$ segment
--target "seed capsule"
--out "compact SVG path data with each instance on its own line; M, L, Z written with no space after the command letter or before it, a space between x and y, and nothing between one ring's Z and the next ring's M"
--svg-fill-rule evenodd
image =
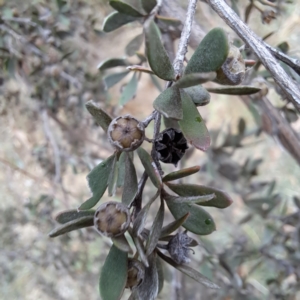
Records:
M138 148L142 143L144 139L145 135L145 129L143 124L136 119L129 115L121 116L114 119L110 124L107 131L110 143L119 150L124 151L132 151Z
M142 282L144 278L145 272L145 268L143 264L139 261L135 259L130 259L128 263L128 273L126 285L126 288L130 288L131 289L140 285Z
M171 163L176 166L179 161L182 157L188 148L187 141L180 130L172 128L168 128L160 133L158 138L155 143L155 148L158 155L158 159L165 163Z
M94 218L94 225L96 229L99 233L104 235L108 237L115 237L120 235L124 233L128 229L130 222L130 214L129 210L126 206L119 202L109 201L99 206L95 213Z

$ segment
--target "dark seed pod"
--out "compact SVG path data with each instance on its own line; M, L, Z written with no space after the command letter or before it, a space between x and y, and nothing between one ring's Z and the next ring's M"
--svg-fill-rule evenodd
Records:
M107 131L109 140L112 145L119 150L124 151L132 151L136 149L141 145L144 140L145 134L145 129L143 124L136 119L129 115L121 116L114 119L110 124Z
M161 132L159 136L155 142L155 148L157 152L159 160L165 163L171 163L176 166L188 148L187 141L186 139L180 130L172 128L168 128Z
M139 261L135 259L130 259L128 263L128 272L126 285L125 287L131 289L140 285L142 282L144 278L145 272L145 268L143 264Z
M217 69L217 76L215 80L214 81L220 84L227 85L237 85L241 83L244 79L245 77L245 63L241 53L240 52L238 48L233 45L230 45L230 48L229 53L225 61L222 66L218 71Z
M187 235L186 232L182 232L184 233L177 233L169 242L167 246L170 255L176 263L181 264L190 262L189 255L189 251L194 251L188 247L190 246L190 245L194 240Z
M104 235L108 237L115 237L120 235L124 233L128 228L130 224L130 214L129 210L126 206L119 202L109 201L99 206L95 213L94 218L94 225L96 229L99 233Z

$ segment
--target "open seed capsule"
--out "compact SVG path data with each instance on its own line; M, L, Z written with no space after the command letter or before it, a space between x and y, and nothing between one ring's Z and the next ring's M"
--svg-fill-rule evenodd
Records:
M94 218L94 225L96 229L99 233L104 235L108 237L115 237L120 235L124 233L128 229L130 222L130 212L128 208L124 205L122 203L113 201L109 201L99 206L95 213Z

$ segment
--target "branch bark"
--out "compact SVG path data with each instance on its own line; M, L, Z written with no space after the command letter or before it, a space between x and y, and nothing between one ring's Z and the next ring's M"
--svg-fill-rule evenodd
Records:
M176 76L176 77L180 77L182 72L184 59L187 52L188 43L191 32L194 16L196 9L197 0L190 0L187 12L186 17L185 23L182 31L178 49L176 56L176 57L173 64Z
M300 113L300 90L298 86L294 83L293 79L289 77L280 65L266 47L264 42L244 23L230 7L226 4L224 0L206 0L211 7L226 23L230 27L235 31L244 42L250 46L253 51L258 57L262 63L271 74L275 81L282 89L286 96L288 100L292 102Z

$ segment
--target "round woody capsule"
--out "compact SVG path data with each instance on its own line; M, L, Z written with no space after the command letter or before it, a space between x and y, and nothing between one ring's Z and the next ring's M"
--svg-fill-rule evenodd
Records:
M131 289L140 285L142 282L144 278L145 272L145 268L143 264L139 261L135 259L130 259L128 263L128 272L126 285L125 287Z
M129 115L121 116L114 119L110 124L107 131L109 140L112 145L119 150L124 151L132 151L136 149L141 145L144 140L145 134L145 129L143 124L136 119Z
M124 205L122 203L113 201L109 201L99 206L95 213L94 218L94 225L96 229L99 233L104 235L108 237L115 237L120 235L124 233L128 228L130 224L130 212L128 208Z

